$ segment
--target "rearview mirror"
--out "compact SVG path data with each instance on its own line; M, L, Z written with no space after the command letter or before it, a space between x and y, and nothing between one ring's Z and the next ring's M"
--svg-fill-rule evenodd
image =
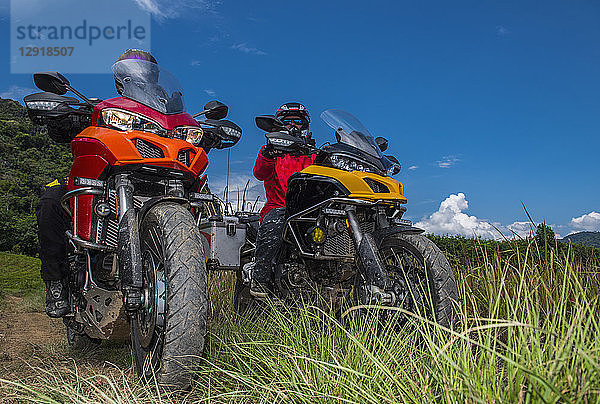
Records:
M228 107L224 104L218 101L214 100L207 103L204 107L204 111L206 119L218 120L222 119L226 117L228 113Z
M378 137L375 139L379 148L382 152L386 151L388 147L388 140L382 137Z
M255 120L257 127L269 133L285 130L287 129L282 122L278 120L275 116L271 115L263 115L255 117Z
M34 82L37 87L43 91L61 95L65 94L69 89L70 83L63 75L57 72L53 71L49 71L47 72L40 72L34 74Z

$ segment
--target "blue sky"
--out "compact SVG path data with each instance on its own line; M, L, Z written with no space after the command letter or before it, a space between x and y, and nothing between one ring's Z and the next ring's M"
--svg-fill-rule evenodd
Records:
M253 123L253 116L272 112L284 101L299 101L306 104L313 116L312 130L318 142L332 141L332 134L317 116L323 109L337 107L353 113L375 134L390 139L390 154L395 154L404 167L396 178L404 183L409 204L407 216L434 232L490 235L488 224L518 230L527 219L521 203L525 204L535 220L552 224L561 236L575 230L600 230L599 152L600 138L600 3L593 1L375 1L363 2L337 1L262 1L130 0L152 15L152 51L160 63L178 77L185 88L188 110L192 113L213 97L230 105L230 118L244 129L243 139L232 151L232 177L239 181L249 177L256 153L265 138ZM9 3L4 0L1 7L2 33L0 45L7 62L0 64L0 97L20 96L34 85L29 74L9 74ZM70 74L71 83L92 97L108 98L115 95L110 74ZM223 184L227 152L212 152L210 173L213 183Z

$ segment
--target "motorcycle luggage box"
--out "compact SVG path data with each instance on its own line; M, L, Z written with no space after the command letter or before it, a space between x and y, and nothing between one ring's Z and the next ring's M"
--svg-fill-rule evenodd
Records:
M239 218L232 216L212 216L207 219L200 222L199 226L206 255L208 269L215 270L235 270L239 269L240 263L240 251L246 241L246 224L239 223Z

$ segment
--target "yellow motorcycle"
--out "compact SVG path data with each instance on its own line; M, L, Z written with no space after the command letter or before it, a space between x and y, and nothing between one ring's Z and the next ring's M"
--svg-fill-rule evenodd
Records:
M423 230L413 227L410 221L403 219L406 201L403 185L391 177L400 171L400 165L395 157L383 155L389 142L381 136L375 139L356 117L342 110L326 110L320 116L334 131L337 142L317 148L293 134L275 117L267 115L256 117L257 126L266 132L267 143L280 152L298 155L317 153L314 164L290 177L286 197L286 221L283 234L284 246L278 257L274 279L275 294L281 301L323 297L334 306L349 301L356 305L394 307L429 315L442 325L450 325L455 313L458 294L454 274L447 259L435 244L423 235ZM235 306L242 309L253 303L248 291L252 276L253 263L249 262L239 270L235 294ZM388 311L390 316L405 318L398 310Z

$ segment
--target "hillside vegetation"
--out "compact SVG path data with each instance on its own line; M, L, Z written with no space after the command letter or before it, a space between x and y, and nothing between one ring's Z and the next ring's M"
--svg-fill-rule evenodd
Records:
M44 128L32 124L26 115L25 108L15 101L6 99L0 99L0 251L10 251L22 254L33 255L37 254L37 243L35 211L43 186L56 178L63 177L68 174L72 161L69 144L57 144L48 137Z
M569 243L584 245L593 247L600 248L600 232L592 232L587 231L581 232L576 233L566 236L559 241L566 242L571 242Z

